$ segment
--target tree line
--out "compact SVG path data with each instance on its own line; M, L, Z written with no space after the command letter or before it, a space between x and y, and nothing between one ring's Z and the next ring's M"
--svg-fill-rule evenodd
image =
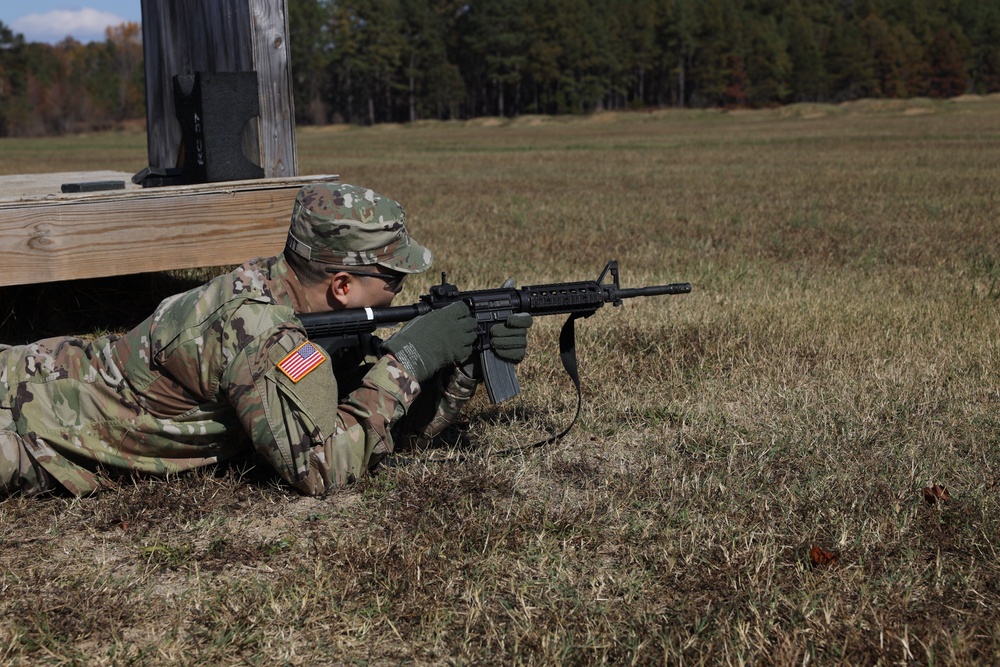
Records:
M290 0L289 12L296 111L299 121L320 123L338 120L367 123L492 115L587 113L597 110L677 106L694 107L765 106L799 102L837 102L864 97L950 96L1000 91L1000 3L971 0Z
M106 41L83 44L69 37L54 45L24 41L23 35L15 34L0 21L0 136L36 136L108 128L125 119L145 118L144 76L140 24L126 23L106 30Z
M371 123L529 114L559 114L656 107L758 107L799 102L838 102L865 97L949 96L1000 91L1000 3L965 0L288 0L289 38L296 119L298 123ZM81 44L70 38L54 45L27 42L0 22L0 136L48 134L100 127L145 115L140 28L133 22L108 30L106 41Z

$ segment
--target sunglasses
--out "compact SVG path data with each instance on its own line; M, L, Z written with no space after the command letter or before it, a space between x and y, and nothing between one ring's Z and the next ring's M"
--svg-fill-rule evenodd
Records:
M328 267L324 270L329 273L338 273L342 272L354 276L380 278L386 281L384 289L394 294L399 294L402 290L402 284L407 274L403 273L395 273L389 274L377 272L367 272L335 267Z

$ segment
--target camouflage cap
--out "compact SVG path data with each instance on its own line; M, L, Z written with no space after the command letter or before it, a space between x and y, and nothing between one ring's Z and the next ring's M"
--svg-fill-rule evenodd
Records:
M287 243L289 249L304 258L323 263L345 266L379 265L403 273L420 273L431 267L433 256L429 250L412 239L407 233L404 222L404 209L398 202L380 195L369 189L347 184L319 183L305 186L298 192L293 210Z

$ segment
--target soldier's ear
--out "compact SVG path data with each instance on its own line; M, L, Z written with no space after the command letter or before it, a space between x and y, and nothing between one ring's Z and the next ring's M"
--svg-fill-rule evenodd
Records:
M346 307L349 293L352 281L350 274L343 272L338 272L331 275L328 280L328 288L329 298L334 302L340 304L341 307Z

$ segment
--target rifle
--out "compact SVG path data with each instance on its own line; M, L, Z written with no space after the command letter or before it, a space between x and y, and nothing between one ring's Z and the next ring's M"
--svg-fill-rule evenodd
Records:
M363 337L379 328L399 324L458 301L466 302L478 323L474 357L469 365L470 375L485 382L491 403L499 403L519 394L521 390L513 363L497 358L490 344L490 329L515 313L528 313L533 316L566 314L570 315L560 332L560 353L564 367L576 386L578 396L577 417L582 403L582 395L576 362L574 323L576 319L589 317L607 302L617 307L627 298L690 293L691 283L681 283L635 288L620 287L618 262L610 260L597 280L537 285L518 288L505 286L494 289L459 291L456 286L447 282L447 273L442 273L441 284L432 286L429 294L421 296L419 302L412 305L342 310L298 315L311 341L321 345L333 354L342 349L361 346ZM576 420L575 416L573 422L558 438L565 434Z

